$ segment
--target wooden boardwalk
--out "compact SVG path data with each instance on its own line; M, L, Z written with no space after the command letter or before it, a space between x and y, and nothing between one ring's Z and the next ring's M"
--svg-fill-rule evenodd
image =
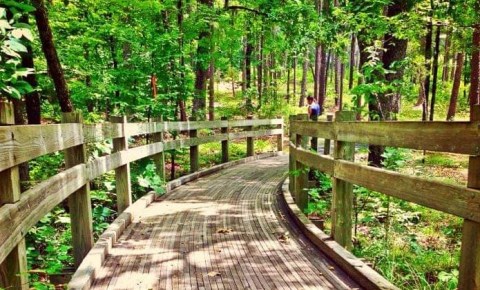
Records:
M287 156L264 159L230 168L182 186L148 207L125 231L111 251L103 266L97 273L92 289L346 289L359 288L336 265L321 253L295 228L294 224L279 206L278 197L280 184L287 171Z

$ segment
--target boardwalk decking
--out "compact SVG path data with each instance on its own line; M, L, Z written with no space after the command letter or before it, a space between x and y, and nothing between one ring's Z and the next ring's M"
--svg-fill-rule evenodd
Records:
M279 186L287 170L287 155L255 161L227 169L178 188L160 200L151 204L124 232L96 276L92 289L347 289L358 288L336 265L318 251L299 232L289 218L279 207L278 198Z

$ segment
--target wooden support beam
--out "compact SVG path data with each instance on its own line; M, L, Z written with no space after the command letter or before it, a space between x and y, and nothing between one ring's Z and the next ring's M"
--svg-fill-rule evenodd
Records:
M71 195L68 200L70 212L74 261L75 261L75 267L78 267L93 245L92 209L91 205L90 190L89 182L87 183ZM86 152L86 148L85 144L82 144L65 150L65 163L67 169L83 163L87 163ZM62 118L62 123L83 123L83 119L80 112L73 112L71 113L63 113Z
M255 154L254 151L254 138L252 137L247 137L247 157L253 156ZM246 126L246 131L253 131L253 126L248 126L247 128ZM253 116L247 116L247 120L253 120Z
M324 144L324 155L330 155L331 140L329 139L325 139ZM332 122L333 120L333 115L327 115L327 120L328 122Z
M163 151L159 153L152 156L152 158L155 164L156 168L157 175L161 178L161 180L166 182L165 163L165 155ZM163 132L159 132L152 135L152 139L154 143L160 143L164 141L164 134ZM163 116L160 117L153 120L155 122L161 122L163 125Z
M190 146L190 172L193 173L199 170L199 147L200 146L196 145L194 146ZM189 137L192 138L197 138L198 136L198 131L195 129L189 131ZM190 120L190 121L194 121L196 120L193 116Z
M352 240L352 219L353 197L353 185L350 183L334 177L333 180L332 224L332 236L337 243L338 243L350 251L353 247ZM355 147L354 143L339 141L335 141L334 156L334 160L343 160L354 161L354 151ZM336 112L335 122L354 121L356 117L355 112L345 111Z
M476 290L480 289L480 223L465 219L463 224L461 253L460 260L458 290ZM480 156L471 156L469 160L468 177L467 187L475 189L480 189ZM480 105L472 106L471 118L471 122L476 122L480 121Z
M25 241L23 238L13 249L6 258L0 265L0 288L11 289L29 289L28 282L27 262ZM20 186L19 171L18 166L13 167L0 172L0 206L4 204L12 204L17 203L20 199L21 190ZM0 101L0 125L15 125L14 114L14 109L13 104L5 101Z
M282 133L278 135L277 136L277 150L278 152L282 152L283 151L283 147L284 131L284 125L282 121L282 124L278 125L278 129L279 127L282 131Z
M289 176L290 174L289 180L290 178L289 186L289 190L295 198L295 183L296 179L294 175L293 175L296 169L296 161L294 155L290 153L289 156ZM294 143L296 139L296 135L293 133L292 126L295 116L290 114L289 119L289 138L290 142Z
M121 213L132 204L131 180L130 171L130 165L131 164L127 163L115 169L116 190L117 198L117 205L118 213ZM127 119L124 115L120 117L111 117L110 120L113 123L117 123L122 124L124 135L123 133L123 137L113 139L113 153L124 151L128 151L128 135L124 133L127 125Z
M296 173L294 185L295 198L297 206L303 211L307 207L308 203L308 193L306 190L308 182L308 176L306 170L306 166L302 163L296 160L295 161L295 167ZM302 147L306 149L308 142L306 141L308 137L297 134L295 137L295 145L298 147ZM308 115L302 114L295 117L296 119L303 120L308 119Z
M229 162L229 140L224 140L221 142L222 150L222 163L226 163ZM221 133L224 134L228 134L229 129L228 128L228 124L226 127L222 127L221 129ZM226 117L222 117L221 119L222 121L226 121L229 119Z

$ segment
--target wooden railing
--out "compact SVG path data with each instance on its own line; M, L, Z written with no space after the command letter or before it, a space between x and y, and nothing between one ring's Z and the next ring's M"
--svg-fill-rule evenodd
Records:
M283 119L261 120L227 120L215 121L127 123L125 117L112 118L110 123L91 125L82 124L81 114L76 113L63 114L63 124L47 125L9 126L14 123L12 105L5 102L0 102L0 126L0 146L0 288L28 289L26 253L24 236L39 220L56 206L68 198L71 221L73 250L75 265L79 265L93 245L92 212L89 184L92 180L110 171L115 169L117 201L119 214L132 203L129 163L151 156L157 165L158 174L165 180L165 165L164 152L167 150L190 147L190 167L192 172L199 169L199 145L214 142L222 142L222 162L229 161L228 149L230 140L247 138L248 155L254 155L253 139L257 137L277 135L277 150L282 151ZM64 151L66 169L58 174L22 193L20 187L18 166L35 158L58 151ZM107 139L113 139L113 154L87 161L86 144ZM153 143L129 149L128 137L146 135ZM190 138L171 140L164 139L164 132L181 132L188 131ZM197 137L198 129L220 129L222 133L208 136ZM246 131L230 132L231 128L247 127ZM260 129L254 130L254 126L266 126L274 129Z
M306 190L308 178L304 168L317 169L333 177L332 218L331 234L335 241L347 249L352 249L352 228L353 184L359 185L375 191L460 217L464 219L460 264L459 289L479 289L480 285L480 190L480 119L469 122L355 122L354 112L337 112L335 122L314 122L305 120L303 116L292 116L290 126L290 171L298 173L291 175L289 187L297 205L302 209L306 208L308 197ZM354 163L354 155L355 143L464 154L470 155L467 186L453 185ZM334 140L333 156L317 154L309 149L305 141L305 136ZM479 107L475 107L475 116L479 116ZM329 142L325 149L330 149Z

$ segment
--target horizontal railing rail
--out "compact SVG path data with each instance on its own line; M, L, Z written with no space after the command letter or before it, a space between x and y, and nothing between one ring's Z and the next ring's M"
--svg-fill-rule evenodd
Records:
M464 220L460 267L459 289L472 289L476 282L480 280L480 190L480 123L477 119L470 122L356 122L354 112L337 112L335 122L315 122L306 120L306 115L290 116L290 171L296 173L291 175L289 187L297 205L303 210L307 206L308 196L306 189L308 186L306 168L315 169L330 175L333 181L332 214L331 235L339 244L348 249L352 249L352 228L353 184L359 185L378 192L460 217ZM468 186L454 185L355 163L354 158L355 143L359 144L395 147L470 155ZM306 141L307 137L326 139L323 156L311 149ZM329 156L330 140L334 141L333 156ZM473 109L478 113L479 107Z
M69 199L71 214L72 235L75 263L77 267L93 245L93 240L89 186L90 181L110 171L115 170L117 189L117 203L119 214L131 204L132 197L130 185L129 163L152 156L157 165L158 174L165 179L165 162L163 153L168 150L190 148L191 173L198 170L198 145L214 142L222 142L222 162L228 162L228 146L230 140L246 138L248 145L247 151L253 154L253 138L277 135L277 151L283 151L283 119L263 120L238 120L174 122L126 123L126 118L114 118L112 123L90 125L82 124L80 113L64 114L65 124L53 125L15 126L0 126L0 279L0 287L12 287L28 289L26 262L26 254L24 238L27 232L44 216L65 200ZM20 194L20 183L18 175L18 166L35 158L59 151L65 151L66 166L65 170ZM86 144L107 139L113 139L114 153L88 161L86 157ZM218 134L213 135L172 140L164 139L164 132L181 131L189 131L191 136L197 136L196 130L205 129L219 129ZM152 143L128 149L128 137L148 134ZM0 102L0 115L13 109L9 103ZM229 132L229 128L244 127L249 131ZM265 126L277 128L254 130L253 126Z

